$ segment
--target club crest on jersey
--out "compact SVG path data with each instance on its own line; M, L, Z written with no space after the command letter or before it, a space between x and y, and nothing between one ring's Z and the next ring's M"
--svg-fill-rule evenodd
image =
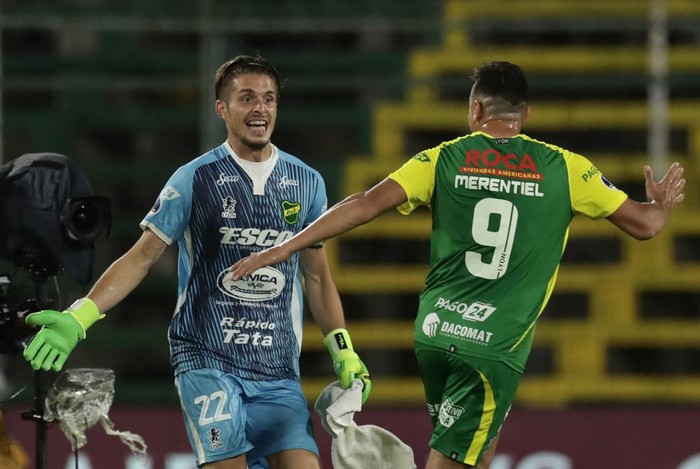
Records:
M430 162L430 158L424 153L426 152L422 152L417 154L411 158L421 162L426 163Z
M222 205L223 211L221 214L222 218L232 219L236 219L236 214L235 210L237 201L231 196L226 196L222 201Z
M447 396L440 407L438 418L441 424L446 427L451 427L464 413L464 408L456 405Z
M283 214L283 218L286 223L290 225L297 224L299 220L299 216L301 211L301 203L295 202L285 200L281 202Z

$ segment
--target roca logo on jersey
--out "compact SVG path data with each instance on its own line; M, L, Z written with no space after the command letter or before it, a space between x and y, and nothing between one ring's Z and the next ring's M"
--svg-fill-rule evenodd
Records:
M283 274L277 269L270 267L264 267L257 270L252 274L237 280L233 281L231 277L231 273L227 270L222 271L217 278L217 285L220 290L227 295L241 300L252 301L263 301L272 299L280 295L284 288L286 280Z
M223 226L219 228L219 232L223 235L221 241L221 245L229 245L234 244L246 246L268 247L280 244L287 239L293 236L294 232L286 231L281 232L271 229L247 228L229 227Z

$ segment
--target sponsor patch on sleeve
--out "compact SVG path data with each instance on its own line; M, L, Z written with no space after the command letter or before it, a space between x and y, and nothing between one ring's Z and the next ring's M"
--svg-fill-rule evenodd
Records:
M601 175L601 178L603 182L608 188L612 189L616 189L616 188L605 176Z

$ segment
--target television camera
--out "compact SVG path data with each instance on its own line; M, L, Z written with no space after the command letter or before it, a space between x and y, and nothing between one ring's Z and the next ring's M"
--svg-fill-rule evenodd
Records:
M8 260L26 271L34 282L36 297L11 304L5 302L13 284L8 275L0 276L0 338L6 338L0 344L0 351L7 350L17 352L16 336L31 334L23 324L23 317L29 312L63 305L53 305L41 289L45 287L48 279L63 271L84 285L91 279L94 254L94 241L109 236L111 229L111 205L108 198L94 195L85 175L74 160L58 153L36 153L24 155L0 167L0 257ZM18 320L23 325L17 326Z
M57 275L64 272L83 285L91 279L94 254L94 241L109 236L111 231L111 206L109 198L95 196L84 174L75 162L64 155L56 153L34 153L24 155L0 167L0 259L6 259L27 273L35 291L31 298L22 298L13 287L13 281L8 274L0 274L0 354L22 354L24 344L35 331L25 324L24 318L27 314L44 309L63 309L65 305L57 304L61 293L49 294L50 283L58 289ZM35 381L35 408L22 414L24 419L36 421L36 468L46 468L44 405L46 390L46 372L37 371Z

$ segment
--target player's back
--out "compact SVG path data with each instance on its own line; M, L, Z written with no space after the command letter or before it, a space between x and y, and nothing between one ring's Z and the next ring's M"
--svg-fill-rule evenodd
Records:
M554 284L559 263L565 246L569 224L578 207L591 216L603 216L608 214L586 206L589 189L597 197L608 200L586 185L586 176L602 185L600 175L587 159L557 147L520 135L510 138L495 138L478 132L443 144L422 154L434 167L431 201L433 224L431 247L431 268L421 300L416 330L416 341L438 342L446 346L457 343L457 351L494 359L501 359L522 370L529 351L534 323L547 302Z

